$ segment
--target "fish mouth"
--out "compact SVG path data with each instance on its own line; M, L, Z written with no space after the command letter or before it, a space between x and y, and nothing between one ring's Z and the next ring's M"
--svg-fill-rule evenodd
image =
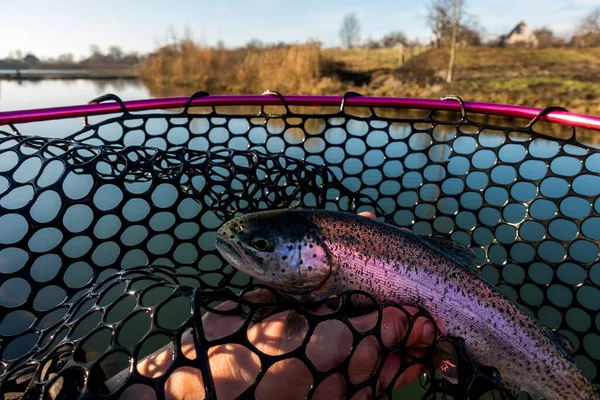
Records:
M215 247L224 258L233 266L240 271L257 277L265 275L265 271L263 269L255 268L248 258L230 238L219 230L217 233L217 238L215 243Z

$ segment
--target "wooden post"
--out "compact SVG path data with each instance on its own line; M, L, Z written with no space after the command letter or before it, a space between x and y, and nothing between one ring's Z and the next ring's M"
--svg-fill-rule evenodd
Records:
M456 0L455 18L452 35L452 39L450 53L450 57L448 69L446 78L446 82L449 83L452 81L453 71L455 61L455 57L457 36L458 26L460 19L460 14L461 0Z
M398 46L398 63L400 66L403 65L404 57L404 47L402 43L400 43L396 46Z

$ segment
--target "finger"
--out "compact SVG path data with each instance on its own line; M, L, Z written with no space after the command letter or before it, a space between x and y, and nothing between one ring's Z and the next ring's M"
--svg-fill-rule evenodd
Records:
M209 362L216 392L218 398L236 398L249 387L260 371L260 362L258 357L248 349L241 345L219 345L208 350ZM166 399L203 399L205 392L201 371L191 367L181 367L170 374L165 384Z
M313 380L310 371L303 362L296 358L289 358L277 362L270 367L260 381L256 389L256 398L259 400L289 400L300 400L305 399L308 392L313 383Z
M368 400L372 399L373 396L371 394L371 389L370 387L366 387L361 390L357 392L354 396L352 396L351 400Z
M402 360L400 356L395 353L391 353L387 358L381 373L379 377L377 394L379 394L388 388L401 366ZM395 390L411 383L421 375L427 371L426 365L417 364L409 367L398 376L394 383L392 390Z
M313 399L318 400L342 400L347 398L346 393L346 379L341 374L337 373L324 379L319 385L315 391Z
M241 327L244 321L243 317L235 315L223 315L207 311L202 318L202 323L206 340L216 340L222 338L235 332ZM183 355L188 359L193 360L197 358L196 349L194 343L194 336L192 330L187 330L182 336L181 342ZM234 310L238 303L231 301L226 301L213 308L222 311L229 311ZM166 351L166 347L161 350Z
M387 347L392 347L401 341L406 335L408 327L408 317L406 313L395 307L387 307L383 310L381 332L383 344Z
M446 328L442 320L432 314L430 318L423 316L419 317L414 321L411 335L416 335L408 340L408 346L413 345L419 341L417 339L425 334L423 342L426 344L430 344L436 335L435 328L437 328L438 334L447 334ZM402 306L414 318L415 315L421 312L421 310L415 307L409 306ZM432 317L434 324L430 325L425 322L430 321ZM432 326L434 328L433 333L431 330Z
M185 366L179 368L171 373L165 384L165 396L167 400L186 399L201 399L205 397L205 390L203 381L201 371L191 367Z
M349 318L349 321L356 330L362 333L366 332L374 328L377 322L379 313L376 311L370 313L356 317Z
M436 333L436 329L434 323L429 319L425 317L418 317L413 323L412 328L410 331L408 339L406 343L406 347L426 347L431 345L435 339Z
M379 394L388 388L398 373L398 372L402 365L402 359L397 353L392 353L386 359L378 380L378 389L377 393ZM416 364L409 367L398 375L393 384L392 390L395 390L411 383L421 375L427 371L427 366L420 364ZM409 352L415 356L422 356L423 354L416 355L414 350L409 350Z
M355 384L359 384L364 382L372 376L378 367L381 355L381 349L375 337L371 335L361 340L358 345L350 361L348 368L349 376L351 383Z
M427 372L427 366L420 364L416 364L407 368L399 377L396 381L394 385L394 390L407 385L411 383L417 379L422 375Z
M215 313L209 311L203 316L202 321L205 336L207 340L216 340L222 338L235 332L242 326L245 319L238 315L226 315ZM232 301L227 301L214 308L223 311L229 311L234 309L238 304Z
M352 332L344 323L338 320L333 319L320 322L314 330L306 347L306 354L310 362L320 371L326 371L339 365L345 360L351 349L353 338Z
M258 355L243 345L237 344L225 344L210 348L208 353L211 372L215 385L215 389L218 399L231 399L239 397L255 380L260 371L261 363Z
M382 311L381 336L383 342L386 347L393 347L401 341L407 333L409 326L409 317L419 312L418 308L410 307L405 307L409 315L400 309L395 307L387 307ZM417 318L413 323L412 328L406 342L406 347L424 347L432 344L436 332L434 324L427 318L423 316ZM377 322L378 314L376 311L365 315L348 319L358 332L365 332L373 328Z
M360 342L349 364L349 375L352 383L361 383L370 377L375 371L380 361L381 350L374 337L370 336ZM407 307L407 312L395 307L387 307L382 311L381 338L384 346L391 347L401 342L407 333L410 318L419 312L417 308ZM420 348L431 344L435 338L435 328L430 320L424 317L419 317L413 324L410 334L406 341L405 347ZM395 354L391 354L386 358L384 366L378 379L378 391L384 391L391 383L401 366L401 358ZM423 365L416 365L410 367L399 376L394 383L394 388L398 388L408 384L427 370ZM365 327L370 328L377 319L377 311L360 317L352 318L351 321L357 330L362 331ZM410 354L419 352L410 348Z
M361 383L374 373L380 361L381 350L374 336L370 336L362 340L357 348L349 365L350 376L352 383ZM384 346L391 347L401 342L407 333L410 315L396 307L387 307L382 311L381 332L381 338ZM406 347L421 346L425 343L432 343L435 331L431 322L421 316L414 324L410 335L407 339ZM387 358L381 378L384 389L390 383L400 366L400 359L396 355L392 355ZM374 312L363 316L350 319L358 331L367 326L371 326L373 322L377 320L378 313ZM419 371L411 369L411 375L403 373L397 384L403 385L409 382ZM418 311L414 308L413 313Z

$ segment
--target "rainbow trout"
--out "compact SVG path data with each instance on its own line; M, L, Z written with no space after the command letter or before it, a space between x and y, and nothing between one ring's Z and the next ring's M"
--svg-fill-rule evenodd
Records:
M372 219L353 214L329 211L289 210L277 210L248 214L225 223L218 231L216 246L225 259L235 267L287 296L303 302L317 301L347 290L363 290L382 300L391 300L403 305L419 306L441 319L450 335L464 338L470 354L477 363L496 367L507 390L517 397L521 389L538 398L557 399L600 399L594 388L561 345L559 339L526 311L481 277L474 268L474 255L468 247L447 239L421 236Z

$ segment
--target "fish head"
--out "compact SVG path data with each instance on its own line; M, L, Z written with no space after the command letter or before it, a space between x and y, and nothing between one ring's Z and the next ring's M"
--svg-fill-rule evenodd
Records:
M275 210L248 214L228 221L219 228L217 233L216 248L232 266L285 295L301 300L321 300L320 295L336 269L336 264L320 234L320 229L300 212L292 210Z

